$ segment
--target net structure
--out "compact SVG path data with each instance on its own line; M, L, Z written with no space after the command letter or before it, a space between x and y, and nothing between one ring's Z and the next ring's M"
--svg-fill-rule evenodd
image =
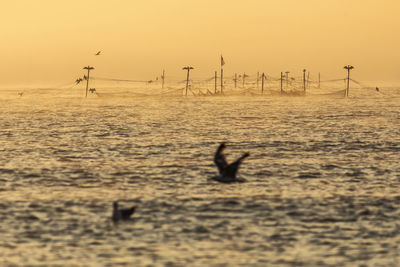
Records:
M172 96L188 96L195 97L218 96L315 96L346 97L347 78L335 79L321 80L308 74L306 79L302 76L291 76L275 77L267 75L258 75L238 74L224 77L222 89L220 77L216 75L201 79L177 79L172 77L164 80L158 78L151 80L110 78L100 77L90 77L91 87L97 87L91 92L100 97L126 97L130 96L134 97L157 96L163 97ZM375 89L371 86L366 86L359 82L351 79L352 86L367 89Z
M203 78L194 78L190 77L189 80L170 76L165 79L164 77L147 80L143 79L131 79L108 77L99 77L92 74L89 79L85 76L79 78L72 82L61 84L48 88L42 88L43 90L47 89L47 93L53 93L60 89L64 93L78 96L82 96L88 89L88 96L93 97L101 97L105 98L110 97L180 97L184 96L193 97L242 96L269 96L298 97L313 96L332 97L341 98L346 97L347 78L329 79L321 80L319 75L311 75L311 74L295 76L290 76L285 73L280 77L268 75L252 74L241 73L243 74L228 75L224 76L222 88L221 87L221 76L216 74L212 76ZM357 90L364 93L372 93L394 97L398 97L398 91L392 89L391 93L368 82L361 82L350 78L350 92ZM19 96L25 96L23 91L19 91Z

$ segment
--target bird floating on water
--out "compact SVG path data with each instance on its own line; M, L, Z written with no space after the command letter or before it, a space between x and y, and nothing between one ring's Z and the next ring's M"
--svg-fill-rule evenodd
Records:
M214 158L214 162L216 165L218 169L219 173L219 175L211 178L213 180L224 183L243 182L247 181L246 180L242 178L237 178L236 176L240 165L244 159L250 155L249 153L245 153L239 158L237 160L230 164L227 163L225 156L223 152L226 147L225 143L221 143L218 148L215 154Z
M115 221L124 220L128 220L130 217L134 212L136 208L134 207L133 207L126 209L119 209L118 206L118 201L116 201L113 203L113 207L112 220Z

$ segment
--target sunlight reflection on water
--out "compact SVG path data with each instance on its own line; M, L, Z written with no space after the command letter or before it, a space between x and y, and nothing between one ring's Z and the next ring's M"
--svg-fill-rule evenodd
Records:
M258 97L174 98L83 98L70 94L56 96L41 91L18 98L5 94L0 107L1 117L0 142L2 146L0 176L1 223L0 262L4 265L20 264L105 265L110 264L190 266L219 266L228 264L236 266L295 265L313 266L355 264L395 266L399 264L400 220L400 168L398 164L398 152L400 148L400 103L398 98L355 92L356 96L347 99ZM230 161L247 150L251 155L239 171L249 182L244 184L221 185L206 180L217 172L212 160L217 145L224 140L228 143L227 156ZM133 220L115 225L110 220L112 202L117 199L125 206L135 204L138 208Z

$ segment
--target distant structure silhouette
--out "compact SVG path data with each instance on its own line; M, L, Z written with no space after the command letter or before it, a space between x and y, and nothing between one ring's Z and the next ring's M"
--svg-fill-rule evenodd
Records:
M346 97L350 96L349 95L350 81L350 72L353 68L354 70L354 66L348 65L343 67L345 68L343 69L346 69L348 74L347 79Z
M116 200L113 204L113 208L112 219L113 221L128 220L134 212L136 208L134 207L132 207L128 209L119 209L118 207L118 203Z
M214 162L218 168L219 174L220 175L212 177L211 179L221 182L225 183L238 182L244 182L245 180L246 179L238 178L236 177L239 167L243 160L250 155L249 153L245 153L239 158L237 160L230 164L227 163L225 156L223 152L226 147L225 143L221 143L218 148L215 154L214 158Z
M164 89L165 79L165 70L163 70L161 78L162 80L162 89Z
M86 93L85 97L87 97L89 87L90 71L95 69L93 68L95 67L88 66L86 67L82 68L88 71L87 73L87 77L85 74L84 76L84 80L88 81L87 82L86 87Z
M187 96L187 94L189 86L189 76L190 70L194 69L194 68L190 66L187 66L182 68L183 70L187 70L187 74L186 85L186 91L185 96Z
M94 55L97 56L101 55L101 51L99 51Z

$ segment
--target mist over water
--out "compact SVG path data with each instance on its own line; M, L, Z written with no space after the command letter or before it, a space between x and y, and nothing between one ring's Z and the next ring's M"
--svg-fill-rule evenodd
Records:
M400 89L390 88L379 93L372 90L352 90L349 98L325 97L275 97L271 96L191 97L164 95L140 97L124 87L84 98L77 90L39 89L25 90L21 98L14 89L0 91L0 145L0 261L1 265L73 265L92 266L107 265L152 266L332 266L355 265L398 266L400 262L400 167L398 163L400 147ZM217 171L212 161L217 145L223 141L227 142L226 156L231 161L247 151L251 155L242 165L238 176L248 179L248 183L227 185L208 181ZM112 203L117 199L123 207L138 206L132 220L115 224L111 222Z

